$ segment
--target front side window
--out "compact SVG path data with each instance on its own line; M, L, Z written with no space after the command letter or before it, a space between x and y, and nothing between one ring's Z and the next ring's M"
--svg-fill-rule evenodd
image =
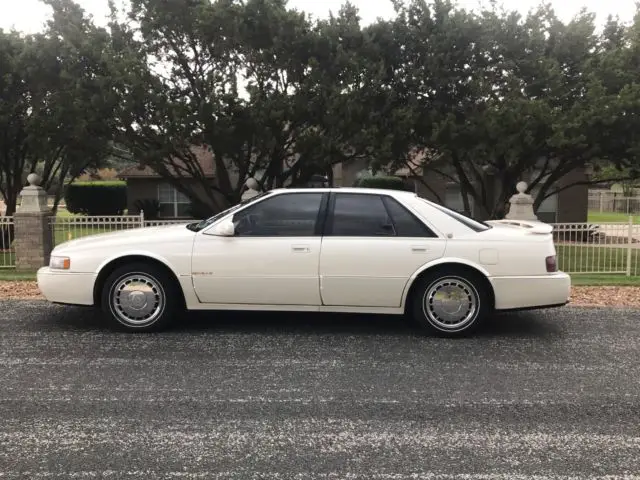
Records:
M273 196L246 208L234 215L233 220L236 236L316 236L316 226L323 197L323 193L291 193Z
M248 204L256 202L265 196L272 194L268 191L267 192L263 192L254 197L248 198L233 206L216 214L209 218L198 223L193 223L188 226L192 231L200 231L216 222L218 220L227 215L228 215L236 210L238 210Z

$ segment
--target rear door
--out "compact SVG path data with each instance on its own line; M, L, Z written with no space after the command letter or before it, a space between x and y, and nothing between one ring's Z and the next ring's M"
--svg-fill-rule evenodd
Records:
M404 288L410 276L424 264L441 257L444 253L446 242L445 238L440 238L396 199L392 196L364 193L335 193L330 196L327 222L321 248L319 271L322 303L326 306L400 307Z

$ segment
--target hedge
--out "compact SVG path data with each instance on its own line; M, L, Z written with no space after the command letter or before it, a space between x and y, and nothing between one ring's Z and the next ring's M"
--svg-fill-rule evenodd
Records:
M118 181L103 181L101 182L75 182L66 186L64 196L67 210L72 213L76 214L95 215L122 215L127 207L127 197L126 182Z
M406 185L402 178L393 176L371 176L369 177L364 177L355 182L354 187L367 188L373 188L397 190L414 191L410 186Z

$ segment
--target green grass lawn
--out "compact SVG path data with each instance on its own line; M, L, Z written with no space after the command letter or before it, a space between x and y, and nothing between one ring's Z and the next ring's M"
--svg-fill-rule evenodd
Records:
M640 276L634 276L628 277L624 275L588 274L578 274L576 275L571 275L571 279L572 285L579 286L640 286Z
M15 255L13 252L7 251L0 251L0 269L9 265L15 265Z
M8 269L0 268L0 281L36 281L36 273L34 272L17 273L14 269Z
M588 273L599 272L626 272L628 251L626 247L621 248L615 247L592 246L587 244L577 244L575 245L556 245L559 268L564 271L577 273L582 272ZM640 275L640 249L632 249L631 254L631 273L634 275Z
M78 215L70 213L69 211L64 208L59 207L56 212L56 217L61 218L68 218L78 216Z
M114 232L115 231L119 231L123 229L122 227L106 226L94 226L70 225L65 229L60 226L54 230L54 244L58 245L64 242L91 235Z
M629 219L629 215L622 213L617 213L589 211L588 216L588 222L593 223L627 223ZM633 216L633 220L635 224L640 224L640 215Z
M631 258L632 277L627 277L622 274L613 274L607 272L626 272L628 251L626 247L609 247L585 244L574 245L556 245L559 269L572 273L572 280L575 285L640 285L640 249L632 249ZM55 241L56 245L73 239L122 229L124 227L70 225L66 226L61 222L55 232ZM13 279L33 279L35 274L16 274L13 269L1 267L14 264L15 260L13 253L0 251L0 276L0 280ZM625 222L628 218L625 214L589 212L589 222ZM58 216L63 218L76 217L64 209L59 209ZM640 216L636 216L634 220L640 225ZM608 273L592 273L600 271Z

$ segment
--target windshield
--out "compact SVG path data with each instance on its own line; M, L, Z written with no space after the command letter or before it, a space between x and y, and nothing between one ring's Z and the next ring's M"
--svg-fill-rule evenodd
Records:
M437 209L462 223L469 228L476 232L480 232L488 230L493 227L483 222L477 221L462 214L447 208L441 205L434 202L429 202L423 199L420 199L428 203L432 206Z
M239 209L244 206L257 200L272 192L266 191L255 196L251 198L244 200L237 204L223 211L222 211L211 217L198 223L191 223L186 227L190 230L197 232L202 230L210 225L214 223L221 218Z

